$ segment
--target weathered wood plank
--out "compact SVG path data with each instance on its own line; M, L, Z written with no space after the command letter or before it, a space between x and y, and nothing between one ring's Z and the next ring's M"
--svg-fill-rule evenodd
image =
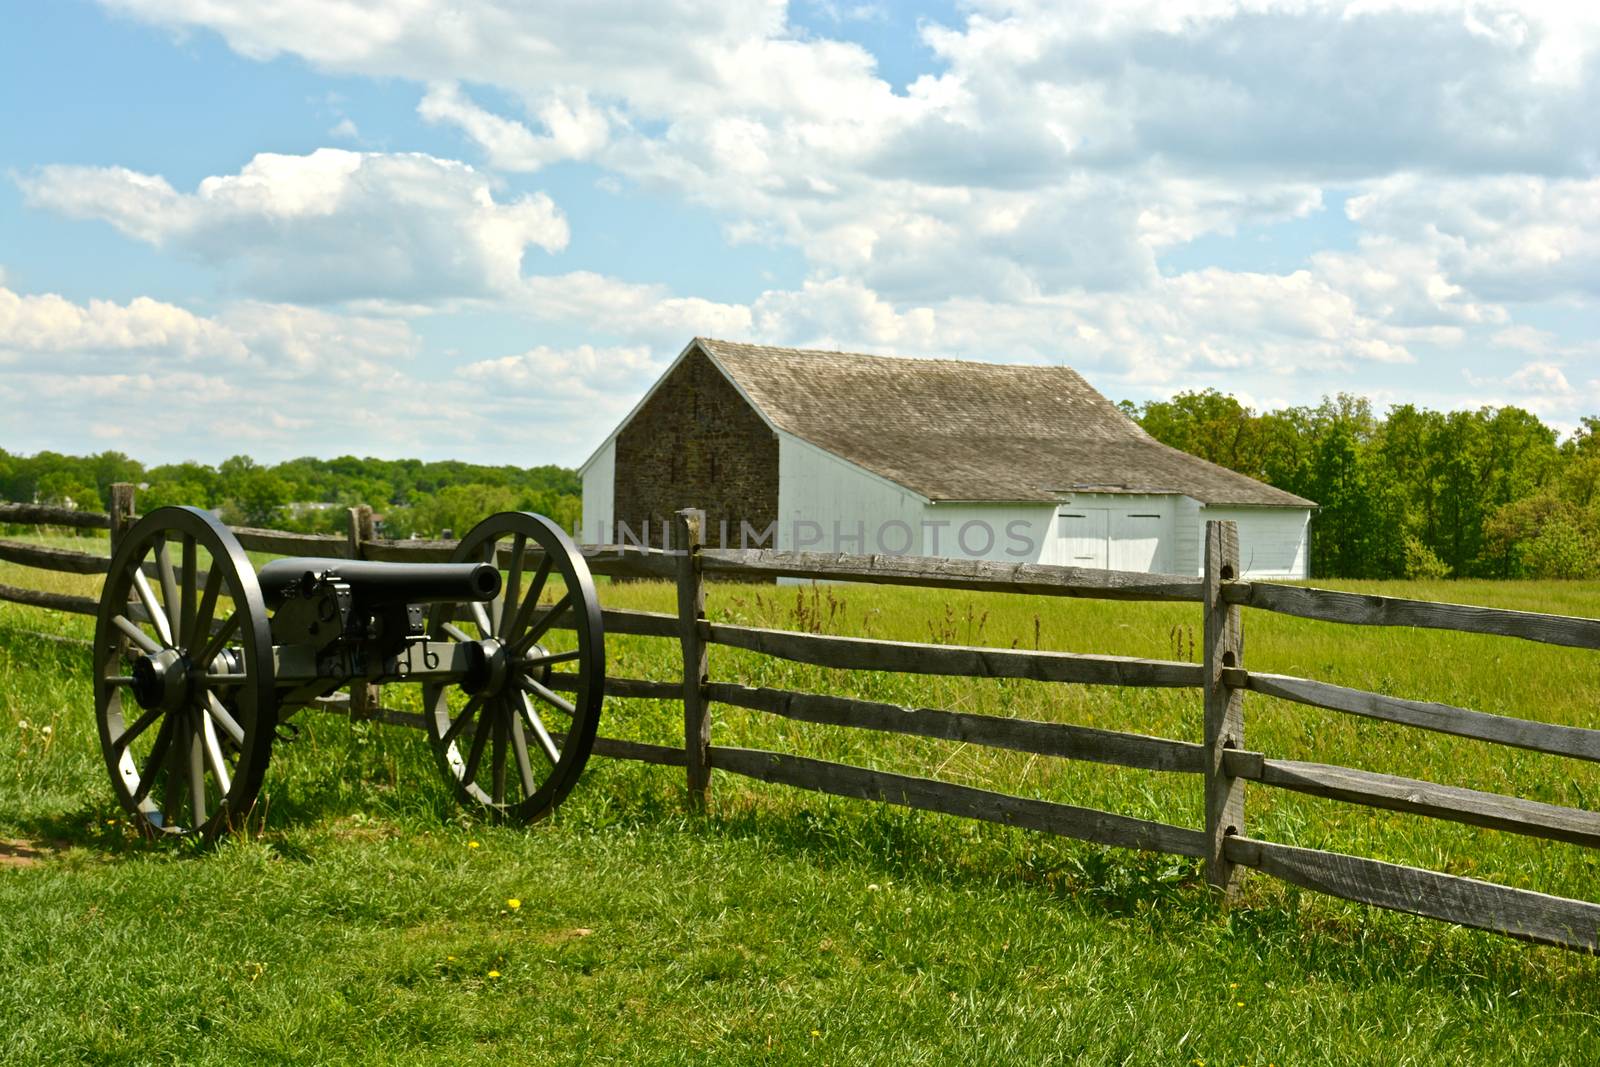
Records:
M1565 646L1600 649L1600 620L1464 605L1430 602L1338 591L1255 582L1236 582L1224 588L1224 599L1233 603L1301 617L1358 625L1422 627L1512 637Z
M1193 743L1080 726L904 706L857 699L713 682L706 689L710 700L769 713L799 721L876 730L984 745L1045 755L1150 770L1198 773L1203 769L1203 747Z
M9 540L0 540L0 560L34 568L67 573L86 574L103 574L109 571L110 561L109 557L74 551L44 547L24 542Z
M347 545L346 537L339 535L318 535L242 527L230 527L241 546L247 550L291 556L326 557L342 558L345 554Z
M1200 664L1126 657L1055 652L1034 652L973 646L939 645L829 636L710 623L702 628L709 641L809 664L841 669L870 670L977 677L1010 678L1125 686L1199 687L1204 679Z
M676 573L676 556L657 550L646 550L620 546L580 546L592 574L618 577L671 579ZM379 540L364 543L366 558L383 561L414 562L447 562L452 560L458 542L451 540ZM543 552L529 548L525 568L536 567ZM500 561L502 567L509 567L509 546L501 548Z
M1241 671L1242 681L1253 692L1303 704L1460 736L1553 754L1600 762L1600 730L1540 722L1464 709L1447 704L1399 698L1291 676Z
M608 635L626 635L660 637L677 639L679 635L679 626L676 614L640 611L629 609L602 609L603 630ZM568 615L551 624L552 630L573 630L577 623ZM473 622L475 617L469 611L460 610L453 614L453 621Z
M678 746L668 746L604 737L595 737L592 753L603 757L637 761L668 766L683 767L685 763L685 749Z
M785 577L839 580L950 589L962 589L1134 601L1199 601L1201 578L1032 564L895 555L794 552L760 549L705 549L703 554L705 574L762 579Z
M0 584L0 600L77 614L94 615L98 613L98 601L93 598L46 592L38 590Z
M1600 845L1600 813L1375 772L1317 763L1263 758L1260 753L1230 751L1225 761L1231 775L1298 792L1472 825L1591 846Z
M377 561L417 563L424 562L451 562L458 542L452 541L374 539L363 541L362 548L364 558Z
M1600 905L1369 859L1234 837L1224 844L1229 859L1307 889L1384 908L1501 933L1524 940L1593 953L1600 950Z
M605 694L609 696L646 699L679 700L682 694L682 686L680 681L662 681L613 677L608 676L605 681ZM547 687L559 691L576 691L577 676L569 672L552 672Z
M0 502L0 524L67 526L82 528L109 529L111 524L109 514L27 503Z
M1205 865L1206 881L1230 897L1238 890L1238 875L1222 850L1226 837L1245 833L1244 783L1232 775L1224 758L1228 750L1242 748L1244 735L1243 692L1228 681L1227 670L1242 668L1243 642L1241 609L1222 598L1223 585L1239 574L1239 544L1236 524L1230 521L1206 522L1203 599L1205 794L1205 813L1208 850Z
M1205 853L1204 835L1199 831L1091 809L1020 797L908 775L879 771L767 751L713 746L710 750L712 767L765 781L841 796L869 800L1032 829L1104 844L1197 857Z
M622 609L601 609L605 634L665 637L678 637L678 624L676 616L671 614Z
M628 547L584 545L582 551L592 573L607 576L642 579L673 579L677 571L677 554L655 549L644 550Z

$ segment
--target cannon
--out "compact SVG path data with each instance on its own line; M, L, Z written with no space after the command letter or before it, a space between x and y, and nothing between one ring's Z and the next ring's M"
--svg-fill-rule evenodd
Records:
M131 526L114 553L99 605L93 649L93 675L100 744L116 797L139 827L153 835L213 837L243 822L257 800L281 723L303 707L338 706L336 694L347 686L411 682L422 685L423 724L441 772L461 802L495 819L529 822L549 814L573 788L593 747L604 695L604 634L592 578L582 554L556 524L542 516L514 511L493 515L469 531L445 563L392 563L334 558L280 558L255 569L233 533L206 511L163 506Z

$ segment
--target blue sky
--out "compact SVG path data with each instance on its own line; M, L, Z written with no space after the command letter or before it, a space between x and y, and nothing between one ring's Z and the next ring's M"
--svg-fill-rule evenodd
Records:
M989 1L932 5L697 0L370 6L353 0L10 1L0 67L0 446L12 451L122 449L147 461L356 452L527 464L580 462L695 333L783 345L1075 366L1114 400L1217 387L1259 406L1308 403L1339 390L1442 408L1518 403L1565 429L1600 407L1600 18L1559 4L1145 0L1110 5Z

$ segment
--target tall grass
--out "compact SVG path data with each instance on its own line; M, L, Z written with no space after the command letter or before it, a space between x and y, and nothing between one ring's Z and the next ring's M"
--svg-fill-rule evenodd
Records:
M265 832L202 852L148 846L132 836L112 801L94 736L86 652L90 620L0 604L0 839L0 1062L492 1062L519 1055L563 1062L888 1062L1283 1063L1594 1062L1593 960L1303 893L1251 876L1239 907L1217 909L1193 863L714 776L710 812L687 815L679 770L597 759L555 819L530 829L483 827L454 808L420 737L404 730L302 712L300 738L275 750ZM707 609L714 620L879 637L1188 659L1198 656L1196 605L1134 605L860 586L780 587L711 584ZM1486 710L1593 727L1600 709L1598 654L1449 632L1347 628L1246 611L1245 665ZM819 756L1198 826L1202 814L1196 780L795 722L716 706L714 741ZM1250 787L1249 833L1596 900L1594 853L1571 847ZM1246 745L1279 756L1339 763L1589 807L1600 803L1594 767L1248 696ZM712 678L1200 739L1199 693L831 671L713 647ZM1600 616L1597 583L1338 584L1346 589ZM605 734L680 744L682 710L668 701L608 700ZM613 675L675 679L682 668L672 641L616 636L607 643ZM606 606L672 611L674 592L662 583L603 583ZM0 581L94 594L96 581L0 567ZM403 707L416 693L396 685L384 700Z

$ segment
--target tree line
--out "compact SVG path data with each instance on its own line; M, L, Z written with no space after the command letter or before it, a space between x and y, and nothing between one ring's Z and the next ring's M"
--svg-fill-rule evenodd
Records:
M571 530L581 519L581 483L575 471L552 465L526 468L478 465L454 461L389 460L344 456L328 460L305 457L267 466L241 454L213 466L195 462L146 466L118 451L75 457L47 451L30 456L13 455L0 448L0 498L102 511L107 509L110 485L121 481L138 485L137 508L142 514L160 506L182 504L217 510L229 524L322 533L344 531L347 507L366 503L380 516L383 534L390 537L438 536L448 529L459 535L483 517L501 510L531 510L546 514Z
M1566 440L1530 412L1514 407L1438 412L1403 403L1378 416L1368 400L1343 393L1311 406L1256 412L1232 396L1211 390L1119 407L1154 437L1174 447L1319 503L1312 525L1312 569L1316 576L1371 578L1600 578L1600 416L1587 417ZM196 461L147 467L122 453L11 455L0 448L0 498L104 510L113 482L136 483L140 512L168 503L216 508L230 524L319 532L342 532L347 505L368 504L379 514L386 537L459 535L484 516L502 510L534 510L576 530L581 517L581 482L576 472L559 466L491 467L452 461L299 458L268 466L240 454L211 467Z
M1257 413L1232 396L1209 389L1136 405L1126 400L1119 406L1151 435L1164 443L1319 503L1312 524L1312 574L1319 576L1374 578L1411 577L1600 578L1600 417L1584 417L1578 430L1565 439L1530 412L1514 407L1438 412L1402 403L1379 416L1366 399L1343 394L1318 404Z

